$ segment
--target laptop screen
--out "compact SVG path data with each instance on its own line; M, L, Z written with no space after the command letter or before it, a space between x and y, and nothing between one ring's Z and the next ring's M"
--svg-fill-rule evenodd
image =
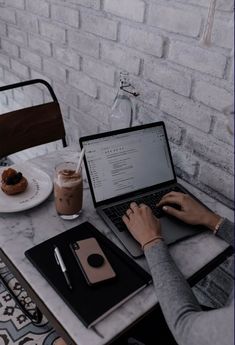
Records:
M95 201L99 202L125 194L137 191L145 188L163 183L174 179L174 173L169 152L168 144L163 124L145 128L139 125L139 129L117 134L100 137L100 135L92 139L86 139L82 143L85 150L85 157L93 190Z

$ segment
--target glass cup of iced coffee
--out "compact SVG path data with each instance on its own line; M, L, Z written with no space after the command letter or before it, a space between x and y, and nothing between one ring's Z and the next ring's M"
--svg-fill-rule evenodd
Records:
M55 206L57 212L62 219L68 220L72 220L77 218L81 214L83 199L83 189L82 168L76 173L76 163L68 162L58 164L55 168L54 185Z

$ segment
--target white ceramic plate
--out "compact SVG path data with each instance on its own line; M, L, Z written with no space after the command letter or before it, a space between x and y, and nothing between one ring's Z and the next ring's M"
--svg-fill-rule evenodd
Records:
M38 205L44 201L50 194L52 192L53 186L52 182L49 176L43 171L27 163L21 165L19 164L11 166L13 168L19 172L19 171L26 177L28 181L28 185L26 190L22 193L10 196L6 194L0 189L0 212L7 213L17 212L26 210ZM0 168L0 182L1 178L2 171L9 167Z

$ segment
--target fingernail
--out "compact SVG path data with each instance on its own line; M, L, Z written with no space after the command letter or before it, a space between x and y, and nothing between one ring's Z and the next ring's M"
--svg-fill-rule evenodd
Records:
M163 206L163 210L166 211L167 211L167 207L165 206Z

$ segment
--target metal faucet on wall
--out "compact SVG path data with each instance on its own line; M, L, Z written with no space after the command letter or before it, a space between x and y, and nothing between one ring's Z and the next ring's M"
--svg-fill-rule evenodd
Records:
M109 124L110 130L112 130L124 128L131 127L133 123L134 111L134 105L132 97L137 97L139 94L131 84L129 78L129 72L120 72L120 83L118 91L111 108L111 111L109 120Z

